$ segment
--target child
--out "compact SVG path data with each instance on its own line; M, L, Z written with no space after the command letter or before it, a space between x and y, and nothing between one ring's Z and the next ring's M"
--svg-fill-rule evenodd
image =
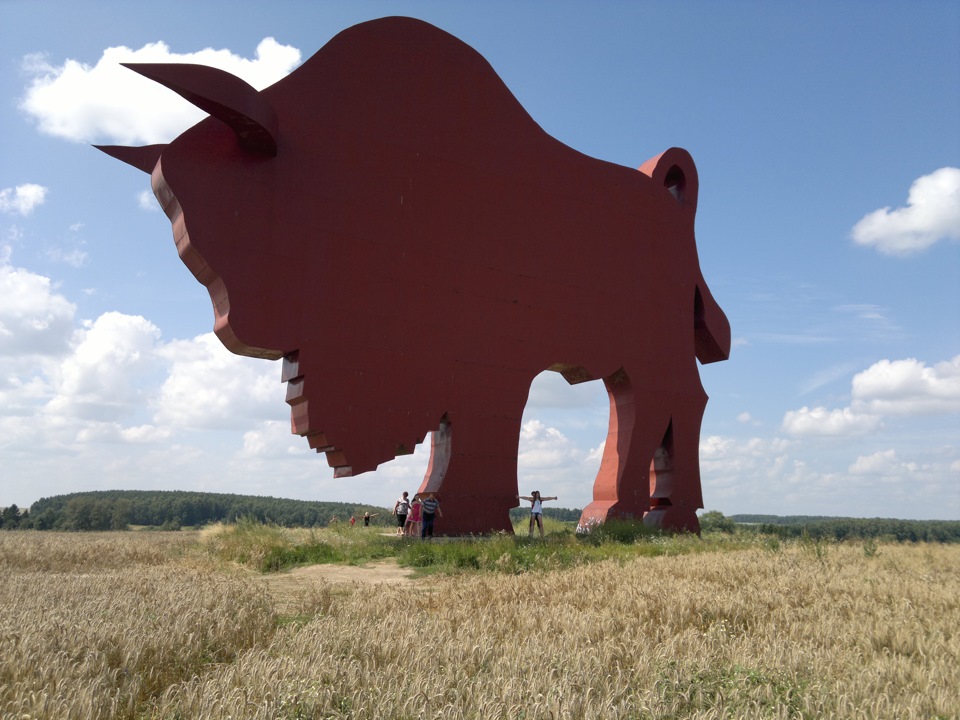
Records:
M404 536L413 537L419 536L421 525L421 519L422 501L420 495L416 494L413 499L404 529Z

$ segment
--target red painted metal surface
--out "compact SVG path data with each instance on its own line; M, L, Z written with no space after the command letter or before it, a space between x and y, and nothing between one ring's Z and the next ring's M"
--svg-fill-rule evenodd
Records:
M334 38L293 74L259 92L223 72L191 65L130 67L178 92L212 114L165 147L102 149L152 174L152 188L170 220L181 259L211 293L217 336L235 353L283 360L294 432L304 436L343 477L372 470L433 434L430 466L420 490L440 493L443 513L437 532L455 534L509 530L508 509L517 505L517 457L521 418L532 379L546 368L561 372L570 383L602 379L610 396L610 427L592 502L583 512L584 527L611 517L642 517L653 526L697 531L696 509L702 507L698 455L700 425L706 401L696 364L727 359L730 343L729 323L702 278L693 234L699 181L689 153L673 147L636 170L583 156L549 136L531 119L482 56L450 35L416 19L388 18L352 27Z

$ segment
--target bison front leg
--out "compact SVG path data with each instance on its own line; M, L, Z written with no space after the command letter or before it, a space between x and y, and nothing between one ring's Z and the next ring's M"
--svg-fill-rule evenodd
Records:
M445 415L439 429L432 432L430 462L419 493L438 493L441 513L436 522L437 533L444 535L484 534L492 532L513 532L508 511L517 505L517 457L521 418L474 412Z

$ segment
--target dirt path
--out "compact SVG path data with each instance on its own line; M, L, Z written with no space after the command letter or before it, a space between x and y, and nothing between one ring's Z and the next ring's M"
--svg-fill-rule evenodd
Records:
M313 565L295 569L284 575L290 578L294 578L298 581L309 581L324 580L332 583L389 584L411 585L414 581L413 574L409 569L400 567L394 560L384 560L370 563L363 566L354 566L335 564Z
M402 568L393 559L368 563L363 566L352 566L336 564L320 564L297 568L288 572L259 576L281 612L295 614L299 613L298 607L303 607L316 592L338 587L344 590L380 585L407 586L411 587L425 583L422 579L415 579L410 569Z

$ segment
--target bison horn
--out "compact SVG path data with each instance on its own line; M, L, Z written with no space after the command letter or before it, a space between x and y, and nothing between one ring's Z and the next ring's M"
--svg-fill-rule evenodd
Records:
M151 175L166 145L164 143L140 147L109 145L95 145L96 148L111 156Z
M219 69L203 65L174 63L122 63L128 68L171 89L201 109L230 126L236 134L241 145L248 150L273 156L277 153L278 122L275 111L266 99L253 87L238 77Z

